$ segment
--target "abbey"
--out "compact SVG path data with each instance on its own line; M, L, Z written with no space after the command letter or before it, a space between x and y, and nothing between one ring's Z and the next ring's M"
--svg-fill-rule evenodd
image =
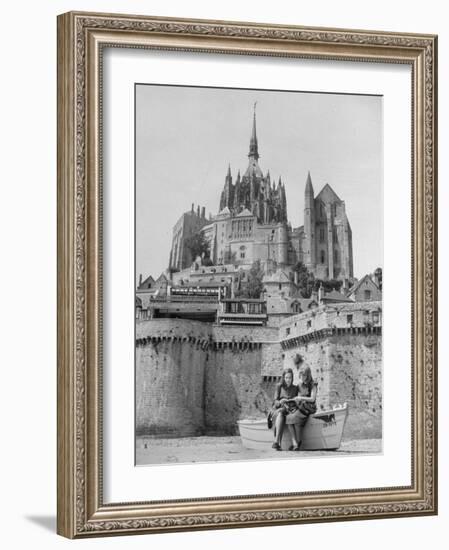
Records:
M270 273L280 269L288 273L298 262L302 262L315 277L323 280L332 279L342 280L347 289L353 281L352 231L345 210L345 204L327 183L315 197L311 174L307 175L305 184L304 225L294 228L288 220L286 190L280 177L276 183L268 171L264 174L259 164L259 151L256 127L256 114L254 110L248 157L248 165L242 176L239 170L235 182L229 165L220 199L218 213L206 219L205 208L190 211L183 214L174 227L169 263L169 269L182 271L191 266L194 260L187 246L189 238L196 233L202 233L209 244L209 265L232 265L244 270L249 269L255 260L259 260L265 273Z

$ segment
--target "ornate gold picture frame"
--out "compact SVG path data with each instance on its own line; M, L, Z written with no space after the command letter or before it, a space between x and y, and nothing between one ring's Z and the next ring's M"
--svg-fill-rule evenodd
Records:
M304 27L281 25L71 12L58 16L58 452L58 533L69 538L158 532L277 525L281 524L428 515L437 514L437 129L437 36L430 35ZM103 356L103 282L109 277L103 266L104 215L103 140L103 54L109 48L137 51L197 52L204 56L236 54L246 59L261 57L318 60L333 62L400 64L411 68L411 198L411 311L402 312L411 325L411 418L400 419L411 429L410 467L411 481L410 485L280 493L263 491L259 494L154 499L150 486L145 501L105 502L103 427L106 413L103 407L105 362Z

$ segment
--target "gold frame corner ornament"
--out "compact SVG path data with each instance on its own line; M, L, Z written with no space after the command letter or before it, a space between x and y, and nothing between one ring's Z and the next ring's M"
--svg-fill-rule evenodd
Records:
M437 514L437 144L437 36L431 35L264 24L75 12L58 16L58 406L57 533L70 538L125 534L257 526L324 521L426 515ZM102 283L101 260L101 146L100 123L101 99L101 53L104 46L211 52L410 64L412 71L412 196L412 317L413 321L412 350L413 367L412 402L413 439L411 456L413 477L411 486L287 495L265 495L135 503L104 504L102 497L101 394L101 297Z

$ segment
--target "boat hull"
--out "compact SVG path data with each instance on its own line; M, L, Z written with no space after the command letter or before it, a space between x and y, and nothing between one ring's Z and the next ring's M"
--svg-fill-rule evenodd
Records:
M345 406L317 413L309 417L306 424L303 429L302 436L301 450L335 450L340 447L344 429L348 413L348 408L346 404ZM274 429L268 429L266 419L260 420L242 420L238 421L239 430L243 446L249 449L261 450L270 448L274 440ZM291 446L292 442L288 428L285 425L281 445L282 449L286 450Z

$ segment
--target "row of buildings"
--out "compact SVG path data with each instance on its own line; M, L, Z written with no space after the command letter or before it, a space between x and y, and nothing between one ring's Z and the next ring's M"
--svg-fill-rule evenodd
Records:
M277 325L286 317L329 303L381 301L381 273L377 272L357 280L353 273L352 233L344 202L327 183L315 196L311 175L307 175L304 192L304 224L294 228L288 220L286 190L280 176L276 184L269 171L264 174L259 164L259 150L256 125L256 114L254 110L248 156L248 164L242 176L239 170L235 182L229 165L219 203L218 214L206 216L205 207L193 206L180 216L173 229L172 242L167 269L156 280L151 276L139 279L136 297L137 318L175 317L221 323L262 324ZM301 263L317 279L324 281L335 280L340 282L340 291L325 292L321 287L308 298L303 298L299 284L297 266ZM261 295L256 299L241 298L238 293L247 284L251 268L257 260L262 274ZM196 235L204 245L204 250L194 254L191 242Z
M173 273L171 280L163 273L156 281L151 277L140 281L136 295L136 317L140 319L177 317L226 324L265 325L278 326L287 317L313 309L326 304L372 302L382 300L381 273L368 274L355 283L346 293L335 290L326 293L321 287L308 298L304 298L295 279L282 270L264 275L262 280L263 288L260 297L256 299L237 297L232 292L240 279L245 277L245 272L232 265L226 266L204 266L199 269L192 268L188 277L181 279L179 273Z

